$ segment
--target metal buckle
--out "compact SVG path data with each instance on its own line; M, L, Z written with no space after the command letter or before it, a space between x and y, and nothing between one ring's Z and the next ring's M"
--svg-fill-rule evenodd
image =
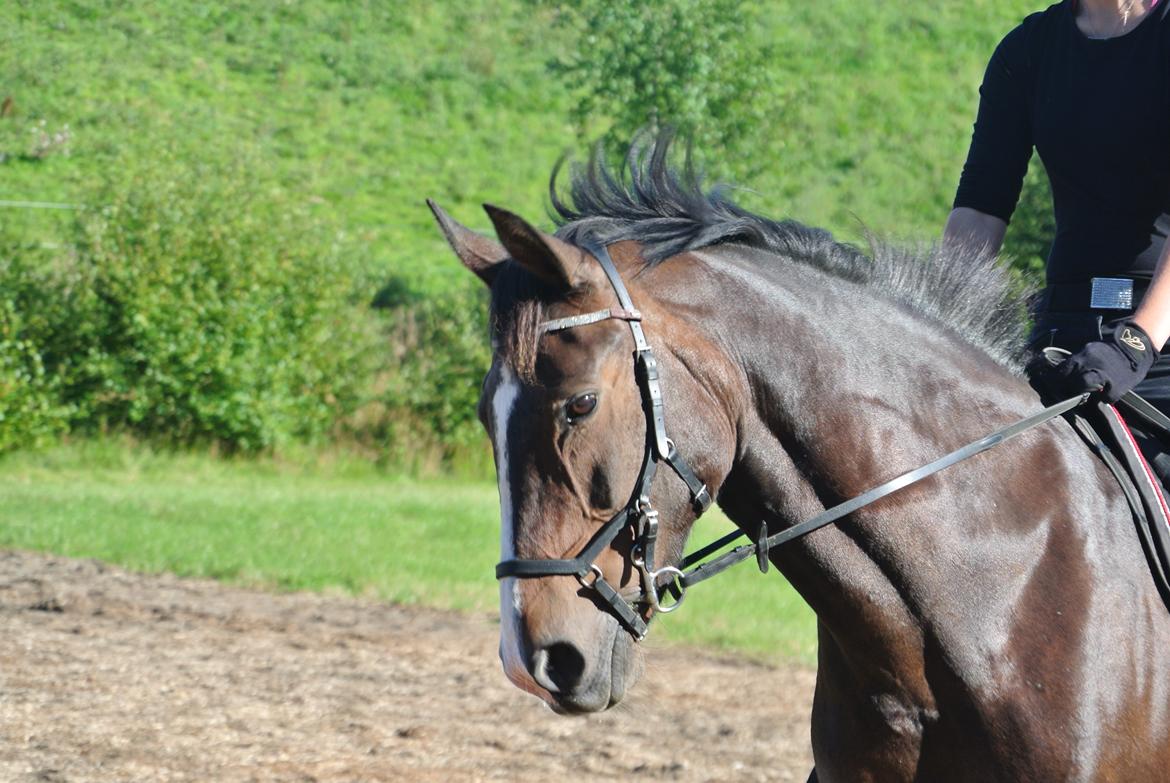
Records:
M603 577L602 569L596 564L590 565L590 571L585 574L576 574L575 577L582 587L588 589L593 589L597 580ZM589 573L593 574L593 581L586 581Z
M1090 307L1094 309L1104 309L1125 310L1132 309L1134 305L1133 288L1134 280L1127 278L1091 278L1091 286Z
M707 486L704 484L698 492L694 496L692 502L692 506L696 512L700 516L708 510L712 503L712 498Z

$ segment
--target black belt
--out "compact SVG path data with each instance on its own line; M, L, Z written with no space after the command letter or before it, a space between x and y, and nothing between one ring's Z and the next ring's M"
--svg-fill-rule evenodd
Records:
M1093 307L1093 284L1091 280L1072 283L1057 283L1048 285L1038 293L1034 301L1033 311L1037 313L1048 312L1131 312L1137 308L1149 287L1150 280L1142 278L1127 278L1115 275L1114 279L1126 279L1132 281L1132 307Z

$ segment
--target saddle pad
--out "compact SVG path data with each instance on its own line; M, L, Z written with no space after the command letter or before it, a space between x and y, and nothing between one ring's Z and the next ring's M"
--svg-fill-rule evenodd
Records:
M1087 406L1084 410L1086 418L1120 467L1121 471L1102 453L1102 458L1113 470L1127 496L1134 514L1135 523L1154 578L1166 603L1170 606L1170 512L1160 482L1147 462L1125 420L1114 405L1099 403L1095 406Z

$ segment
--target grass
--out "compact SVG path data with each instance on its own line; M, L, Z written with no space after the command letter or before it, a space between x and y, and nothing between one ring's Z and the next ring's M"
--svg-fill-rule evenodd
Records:
M190 454L170 454L102 443L74 445L36 454L12 454L0 461L0 546L100 559L142 572L168 572L286 590L314 590L372 596L390 601L470 611L495 611L498 597L492 571L498 552L498 510L495 486L487 482L421 481L388 477L361 463L341 461L313 468L261 461L232 461ZM740 652L764 659L812 661L814 646L813 616L796 594L775 574L763 577L746 564L714 582L695 589L682 610L655 623L654 638ZM717 514L701 524L693 539L700 544L731 527Z
M10 94L13 108L0 121L0 147L9 146L0 199L80 202L127 157L150 160L162 145L223 158L250 150L270 192L293 193L324 217L381 276L401 275L430 291L463 274L443 244L421 199L432 195L473 227L489 227L478 204L491 200L541 221L547 173L563 150L583 147L569 116L575 97L546 64L584 45L553 26L554 4L517 0L470 0L464 3L272 2L162 0L146 5L94 0L41 0L0 4L0 100ZM836 0L815 3L769 0L759 4L760 25L733 45L776 44L778 55L771 66L789 99L781 113L758 126L737 155L752 159L723 161L734 171L754 171L741 197L764 214L794 217L860 240L864 229L901 236L936 237L948 209L970 134L982 70L997 40L1025 15L1047 3L997 0L957 4L858 3ZM0 217L15 234L51 242L62 215L53 210L7 210ZM42 121L50 134L69 127L69 153L29 154L31 130Z

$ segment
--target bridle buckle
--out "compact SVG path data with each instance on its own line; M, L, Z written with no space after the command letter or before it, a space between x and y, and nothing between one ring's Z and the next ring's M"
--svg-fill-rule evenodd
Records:
M592 564L589 571L583 574L579 573L574 575L581 586L586 589L594 589L598 579L603 577L602 569L597 564ZM593 580L587 581L589 574L593 574Z

